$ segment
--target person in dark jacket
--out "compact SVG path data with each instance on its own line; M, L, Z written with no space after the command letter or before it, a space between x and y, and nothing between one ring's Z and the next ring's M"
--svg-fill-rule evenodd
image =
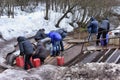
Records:
M98 30L98 32L96 44L98 47L100 40L99 41L100 37L102 37L104 44L103 42L104 45L102 46L106 46L107 45L106 36L108 32L110 27L110 23L109 22L107 17L106 19L102 21L100 26Z
M61 35L62 39L60 42L60 45L61 51L64 51L63 39L67 36L67 29L66 31L64 28L60 29L56 30L56 32L57 32Z
M91 21L89 25L87 26L89 35L88 37L88 41L91 40L92 33L93 34L95 34L96 35L98 31L98 21L92 17L91 17L90 21Z
M56 31L52 31L50 32L46 35L49 35L47 36L51 38L52 48L51 52L51 56L56 56L60 54L60 42L62 39L61 35L57 32Z
M40 59L42 64L44 63L44 61L49 54L49 51L44 47L43 43L39 40L37 43L37 47L35 53L32 58L35 59L35 58L39 58Z
M31 67L29 68L33 68L33 66L30 60L31 56L32 57L34 50L33 46L32 45L29 40L28 41L25 37L19 36L17 39L20 51L20 55L24 55L25 60L24 58L25 61L24 68L26 70L28 69L28 65Z
M40 40L46 38L45 29L39 29L39 30L34 37L35 41Z

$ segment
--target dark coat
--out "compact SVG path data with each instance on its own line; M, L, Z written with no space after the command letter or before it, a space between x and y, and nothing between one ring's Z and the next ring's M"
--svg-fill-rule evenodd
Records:
M46 35L43 30L40 29L36 34L34 37L35 40L40 40L46 38Z
M34 51L34 49L32 45L29 40L28 41L25 37L21 37L21 36L17 38L18 43L19 45L20 53L24 53L25 55L30 54L32 54Z
M98 31L98 21L93 18L92 18L90 23L87 28L88 28L88 32L91 33L97 33Z
M49 55L49 51L46 49L41 41L38 41L36 50L34 56L33 54L33 58L44 58L44 59Z
M67 35L67 31L66 31L63 29L59 29L55 31L58 32L61 36L63 40Z
M107 30L109 30L110 26L110 24L108 20L106 19L107 20L103 20L100 26L100 28Z

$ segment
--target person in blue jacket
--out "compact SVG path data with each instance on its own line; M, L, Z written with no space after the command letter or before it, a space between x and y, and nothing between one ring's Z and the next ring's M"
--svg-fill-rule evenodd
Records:
M55 31L51 31L46 35L49 35L47 36L51 38L52 47L53 49L51 51L51 56L58 56L60 53L60 42L62 39L61 35L57 32Z
M66 30L63 28L59 29L55 31L57 32L61 35L62 39L60 42L60 45L61 51L64 51L63 39L67 36L67 30Z
M93 34L97 34L98 30L98 22L95 18L91 17L90 19L90 23L87 27L89 35L88 37L88 41L91 40L92 33Z
M17 39L20 51L20 55L24 55L25 60L24 58L25 61L24 68L26 70L28 69L28 65L31 67L29 68L33 68L33 64L31 63L30 59L32 56L34 51L34 47L32 45L29 40L28 40L24 37L23 36L19 36Z
M107 45L106 36L109 30L110 26L110 24L108 18L107 18L103 20L102 20L101 24L98 30L98 32L96 44L98 47L100 40L101 35L103 40L104 44L103 42L104 45L102 46L106 46Z

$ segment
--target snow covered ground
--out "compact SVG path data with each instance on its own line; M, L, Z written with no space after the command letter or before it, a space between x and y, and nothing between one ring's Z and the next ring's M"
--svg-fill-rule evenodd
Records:
M6 16L2 16L0 20L0 33L5 40L9 40L13 38L15 38L19 36L23 36L28 37L34 36L36 32L37 31L41 28L45 28L46 32L46 33L52 30L58 29L55 27L55 23L56 24L58 20L62 15L61 13L57 13L53 11L49 11L49 20L46 20L44 19L45 15L45 8L40 6L36 8L35 12L31 13L28 13L30 14L20 11L18 13L18 7L15 11L15 15L16 14L15 18L9 18ZM60 24L60 27L63 28L67 28L68 31L71 31L73 28L68 24L70 20L70 18L65 18L65 20L64 18Z
M100 63L90 63L86 64L76 64L75 66L67 67L62 67L50 65L43 65L37 68L33 68L30 70L26 71L22 69L17 68L15 69L8 69L1 73L0 76L0 80L120 80L120 65L113 64L111 63L112 64Z

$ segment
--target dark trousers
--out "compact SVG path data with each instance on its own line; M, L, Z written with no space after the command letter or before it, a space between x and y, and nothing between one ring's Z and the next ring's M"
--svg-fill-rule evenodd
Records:
M28 54L26 55L25 56L25 62L24 69L27 70L28 69L28 65L31 67L29 68L33 68L33 64L31 63L30 59L32 56L32 54Z
M99 45L100 39L101 35L104 43L104 46L108 45L107 44L106 39L107 31L104 29L100 28L99 27L98 32L97 38L96 45Z
M62 40L61 39L60 44L61 51L64 51L64 48Z

